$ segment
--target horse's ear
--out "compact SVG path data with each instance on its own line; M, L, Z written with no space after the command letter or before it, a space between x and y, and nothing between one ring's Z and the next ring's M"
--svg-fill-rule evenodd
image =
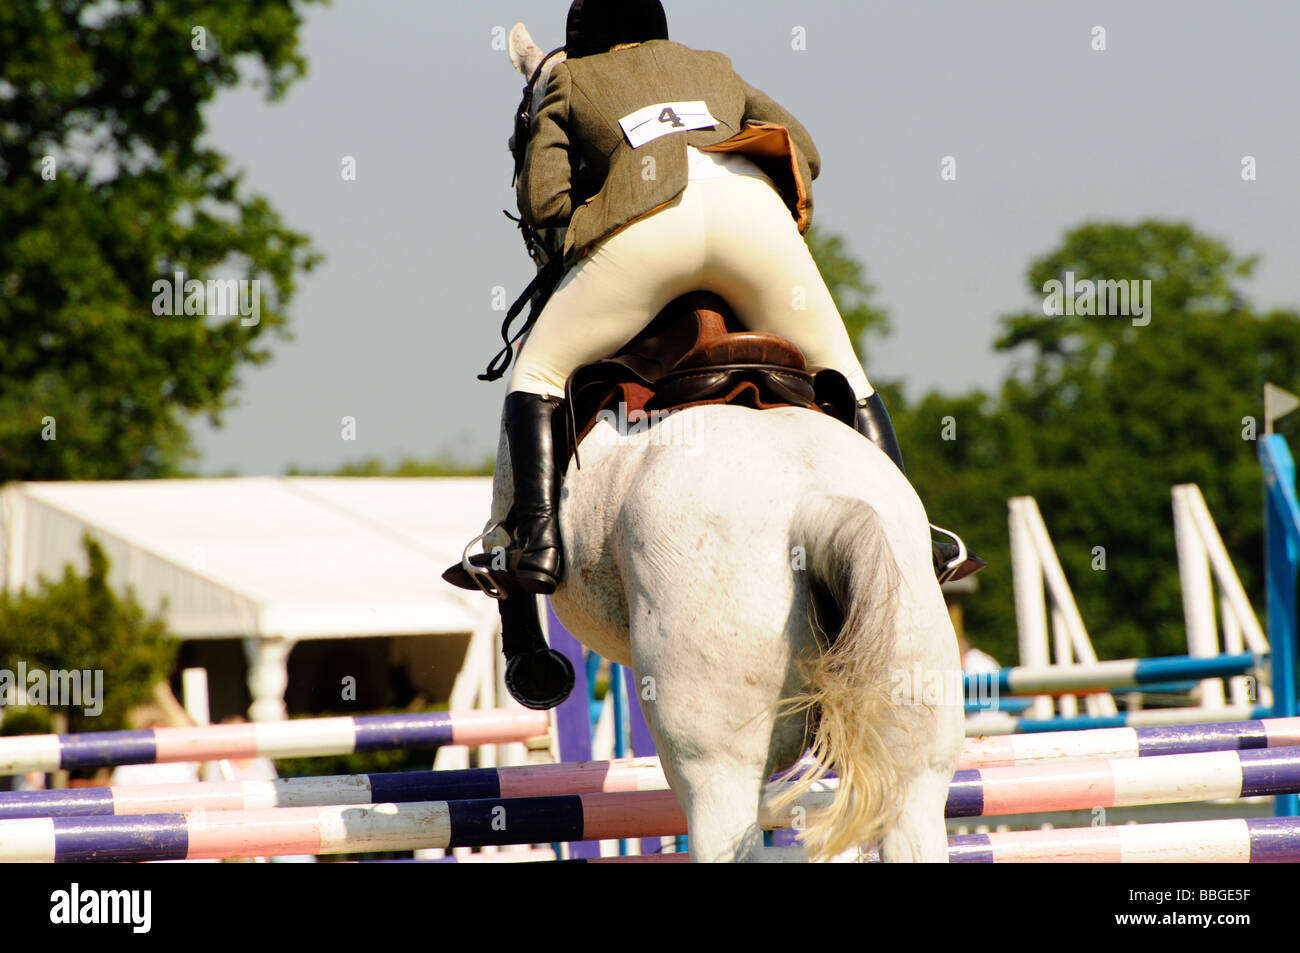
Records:
M509 35L509 56L512 66L526 77L530 77L545 54L534 42L526 27L521 23L516 23L512 28Z

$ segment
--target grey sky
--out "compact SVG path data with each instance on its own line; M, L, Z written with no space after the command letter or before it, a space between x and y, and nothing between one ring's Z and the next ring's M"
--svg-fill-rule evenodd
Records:
M1011 363L991 350L999 315L1033 305L1023 278L1029 261L1056 246L1065 230L1088 220L1178 219L1225 240L1237 252L1264 256L1250 290L1259 306L1300 305L1300 111L1297 107L1300 2L941 2L865 3L830 0L665 0L673 40L729 54L738 73L798 115L818 144L824 167L815 187L817 224L845 236L894 321L894 336L873 345L868 376L905 381L909 394L995 386ZM290 226L311 235L328 260L302 282L290 316L296 340L273 343L274 360L244 373L239 402L219 431L196 422L200 472L279 473L292 464L321 469L365 457L429 456L441 447L466 458L491 452L504 385L474 379L500 342L491 289L504 285L511 301L534 271L503 208L515 211L506 141L522 82L492 43L492 29L523 20L545 49L561 44L567 0L454 3L426 0L336 0L332 8L310 8L301 39L310 74L274 107L246 88L224 96L209 111L208 141L246 170L248 187L268 196ZM1239 162L1247 154L1258 160L1258 182L1242 182ZM956 156L958 181L940 181L940 160ZM340 180L344 155L357 157L358 180ZM1107 51L1091 51L1090 30L1105 27ZM341 439L343 416L357 418L357 440ZM807 50L792 50L793 28L806 28Z

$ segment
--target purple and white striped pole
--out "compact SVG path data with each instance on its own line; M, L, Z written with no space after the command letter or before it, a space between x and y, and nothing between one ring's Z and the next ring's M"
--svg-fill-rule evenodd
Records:
M1239 819L1010 832L958 836L949 838L949 861L955 863L1162 863L1300 863L1300 818Z
M0 862L144 861L308 854L328 854L678 835L686 830L685 819L670 791L629 795L597 794L565 797L292 808L115 817L79 817L0 821ZM1043 862L1201 862L1234 863L1300 862L1300 818L1263 818L968 835L949 838L949 860L972 863ZM775 818L767 817L765 827L777 827Z
M548 732L548 714L519 708L436 713L306 719L292 721L65 735L20 736L0 739L0 775L129 764L217 760L230 758L319 756L392 749L499 743L526 740ZM1053 760L1138 757L1178 753L1300 745L1300 717L1233 722L991 736L967 739L959 768Z
M1300 791L1300 747L1169 755L1153 758L1122 758L1074 762L1052 762L957 771L951 784L946 809L946 817L971 817L1155 804L1184 803L1224 798L1269 796Z
M58 735L19 736L0 739L0 775L136 764L209 761L236 758L279 758L332 755L407 748L423 749L449 745L478 745L523 741L548 733L548 713L518 708L369 716L339 717L271 722Z
M0 819L89 816L119 816L225 810L247 811L274 808L451 800L496 799L667 790L667 783L657 757L605 762L299 778L235 782L195 782L13 792L0 792Z
M640 802L636 792L665 791L668 785L656 758L578 764L291 779L269 781L120 786L108 788L0 793L0 819L186 814L202 811L251 811L280 808L491 799L510 803L511 799L603 793L617 796L607 803L625 802L630 816ZM947 817L973 817L1272 795L1300 791L1300 748L1295 747L1076 762L1053 762L958 771L949 788Z
M967 739L958 769L1069 759L1135 758L1209 751L1280 747L1300 745L1300 716L1220 723L1111 728L1009 735L996 735Z
M101 862L223 858L307 854L327 854L542 843L685 834L686 820L671 790L624 795L602 794L501 800L496 799L281 808L245 811L203 811L119 817L66 817L0 821L0 862Z

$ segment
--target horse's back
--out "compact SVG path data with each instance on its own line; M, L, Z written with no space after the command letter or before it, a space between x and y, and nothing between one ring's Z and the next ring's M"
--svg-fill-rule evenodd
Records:
M801 508L838 497L863 500L877 511L905 576L929 566L929 548L924 509L911 486L882 452L842 423L813 411L787 407L760 411L725 405L707 405L678 412L635 434L618 434L612 426L600 424L580 447L582 466L571 465L565 483L562 523L569 563L564 584L556 595L557 610L581 615L584 630L605 617L597 641L621 641L614 632L629 630L629 602L639 594L692 606L704 602L734 609L736 618L758 615L770 620L770 605L789 604L800 581L794 532Z
M906 479L881 451L850 428L828 416L799 408L779 408L760 411L726 406L691 408L694 420L682 417L676 434L683 442L662 441L645 445L634 470L624 474L627 488L619 521L635 539L648 543L663 532L665 512L706 535L693 541L697 553L712 546L733 554L748 544L767 545L771 539L785 540L799 507L824 499L845 498L861 500L876 509L900 560L929 562L928 524L922 502ZM698 565L688 557L686 571ZM788 574L789 552L785 552L785 569Z

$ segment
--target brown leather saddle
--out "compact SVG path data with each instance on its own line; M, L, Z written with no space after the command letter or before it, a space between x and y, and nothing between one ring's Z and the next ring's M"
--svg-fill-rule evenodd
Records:
M855 396L846 378L834 369L809 367L797 346L776 335L746 330L721 296L708 292L691 292L674 300L641 332L612 357L581 365L572 372L565 387L569 418L567 450L558 462L562 466L605 411L622 420L654 420L654 415L705 404L729 404L759 409L793 405L826 413L852 427L855 413Z

